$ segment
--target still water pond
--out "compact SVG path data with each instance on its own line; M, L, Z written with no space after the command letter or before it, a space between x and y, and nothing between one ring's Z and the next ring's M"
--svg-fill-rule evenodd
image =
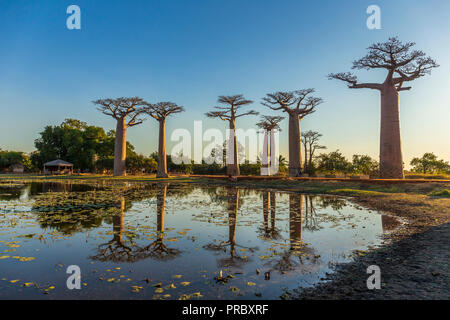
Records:
M396 225L391 218L360 207L346 199L332 196L316 196L275 191L266 191L216 186L167 183L149 184L129 183L101 184L1 182L0 187L0 299L258 299L276 299L287 296L285 292L303 286L310 286L320 281L335 263L349 261L357 250L365 250L380 243L382 234ZM68 290L66 283L68 276L66 270L72 264L81 268L81 290Z

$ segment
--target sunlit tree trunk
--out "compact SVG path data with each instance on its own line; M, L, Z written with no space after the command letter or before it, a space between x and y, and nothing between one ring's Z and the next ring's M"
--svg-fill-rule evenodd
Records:
M115 139L114 160L114 176L126 176L126 130L127 130L125 121L125 117L124 117L117 120L116 133Z
M307 144L305 140L304 149L304 165L303 163L304 168L303 171L306 172L308 168L307 153Z
M270 175L270 161L269 138L268 136L269 134L268 130L264 130L263 150L262 154L261 165L262 165L261 170L261 175L267 176Z
M275 136L276 135L275 130L271 130L270 135L270 150L269 148L270 157L269 166L270 164L269 175L273 175L277 173L279 168L279 158L278 160L279 152L279 146L277 143L276 145Z
M158 156L158 164L157 177L162 178L166 178L168 177L167 170L166 147L165 125L165 120L164 118L159 120L159 135Z
M232 176L239 176L240 174L239 164L238 159L238 153L237 140L236 133L235 120L230 120L229 123L230 134L228 146L227 157L227 175Z
M380 174L381 178L393 178L402 179L404 178L401 145L399 107L399 98L397 90L393 84L385 84L381 92L381 117L380 140Z
M289 176L297 176L301 174L302 170L301 145L300 134L300 124L298 116L294 111L289 114Z

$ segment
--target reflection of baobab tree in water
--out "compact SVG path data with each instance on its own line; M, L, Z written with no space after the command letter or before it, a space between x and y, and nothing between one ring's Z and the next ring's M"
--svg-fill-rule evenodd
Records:
M168 260L176 257L182 252L177 249L173 248L169 248L164 242L164 231L165 209L166 198L167 192L168 184L162 183L158 184L157 201L157 236L156 240L149 245L143 248L144 253L148 251L151 257L160 260Z
M94 256L91 256L91 259L104 262L108 261L119 262L134 262L142 259L146 257L141 254L134 243L132 237L127 237L127 240L124 239L124 214L126 210L126 204L125 197L121 196L119 201L118 201L116 214L112 217L113 229L113 239L107 243L99 245L98 250L98 254Z
M305 211L304 228L310 231L315 231L320 229L319 225L319 221L318 221L316 216L317 214L316 210L314 206L314 200L315 200L313 196L305 195Z
M304 243L302 239L303 227L303 204L305 196L297 194L289 194L289 248L280 254L278 254L281 258L278 260L269 262L272 266L271 270L276 270L282 272L292 271L301 268L308 268L306 262L313 264L317 262L317 260L313 254L313 249ZM309 257L306 261L302 258L305 256Z
M99 253L91 258L94 260L120 262L134 262L145 259L150 258L161 260L167 260L175 257L181 252L176 249L168 248L164 243L164 229L165 203L168 185L163 183L157 185L158 190L156 195L157 201L157 239L153 242L146 246L138 246L134 241L134 236L132 235L125 240L124 234L130 235L129 231L124 232L124 213L126 210L126 204L125 197L122 196L118 206L120 209L113 218L113 229L114 235L112 240L105 244L100 245L98 249Z
M280 237L279 230L275 227L276 217L276 193L274 192L262 191L263 205L263 213L264 223L263 228L260 228L261 233L262 231L264 239L279 239ZM270 206L270 224L269 221L269 204Z
M229 252L229 257L218 260L219 265L229 266L231 265L236 266L245 263L249 261L247 257L243 257L236 253L236 247L240 247L248 250L252 252L254 251L254 248L245 247L237 244L236 243L237 213L239 208L239 188L227 188L227 201L228 223L229 228L228 237L228 241L223 241L218 244L209 244L203 247L206 249L218 252Z

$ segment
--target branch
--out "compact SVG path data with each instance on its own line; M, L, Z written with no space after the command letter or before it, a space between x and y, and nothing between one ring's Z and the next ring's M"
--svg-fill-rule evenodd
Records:
M250 111L245 113L239 114L241 115L236 115L235 118L236 118L248 115L257 115L260 113L253 110Z
M216 111L213 111L205 113L206 116L210 118L219 118L224 121L228 121L232 119L231 118L229 115L226 115L226 112Z
M382 84L372 83L363 83L359 84L355 84L351 86L348 87L354 89L366 88L378 90L381 90L382 88Z

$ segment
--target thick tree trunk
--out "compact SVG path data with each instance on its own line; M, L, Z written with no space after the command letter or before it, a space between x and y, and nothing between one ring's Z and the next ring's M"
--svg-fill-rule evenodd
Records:
M289 176L298 176L301 174L302 170L301 145L300 134L300 125L298 115L295 113L290 113L289 116Z
M114 176L126 176L126 132L127 128L126 127L125 118L117 119L116 134L115 138L114 161Z
M158 156L158 164L157 177L160 178L166 178L168 177L167 170L166 147L165 128L165 119L161 119L160 121L159 119L159 135Z
M227 153L227 175L230 176L239 176L240 172L238 158L237 138L236 135L235 120L230 120L229 123L230 134Z
M404 178L401 145L399 110L399 100L398 93L394 85L386 84L381 91L381 117L380 140L380 174L381 178L393 178L402 179Z
M270 174L270 160L269 162L270 157L269 142L269 136L268 138L269 133L268 130L265 130L264 135L263 145L263 149L261 163L261 175L265 176L269 176Z
M270 133L270 146L269 150L270 158L269 165L270 163L269 175L274 175L278 173L279 167L279 157L278 159L279 153L278 145L276 145L275 136L277 134L275 130L271 130Z
M305 141L304 148L304 162L303 166L304 166L303 172L306 172L308 168L307 153L307 144Z

